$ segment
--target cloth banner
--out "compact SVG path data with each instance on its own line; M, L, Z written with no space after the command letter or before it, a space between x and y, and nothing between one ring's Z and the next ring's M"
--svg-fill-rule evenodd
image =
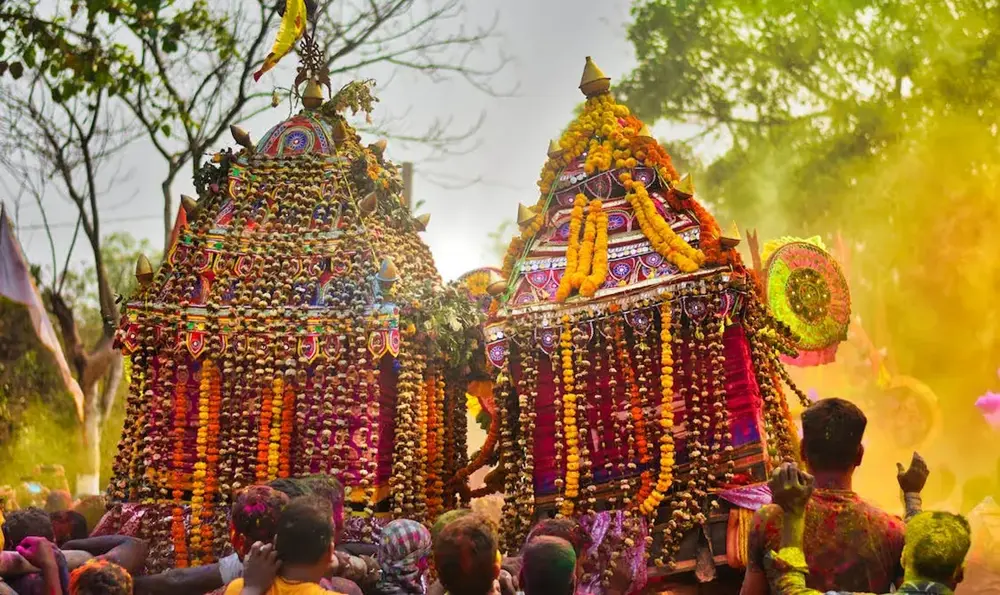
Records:
M0 205L0 295L24 305L27 309L37 336L42 344L52 352L66 387L73 396L78 416L82 421L84 397L81 389L71 373L60 344L30 271L5 210Z

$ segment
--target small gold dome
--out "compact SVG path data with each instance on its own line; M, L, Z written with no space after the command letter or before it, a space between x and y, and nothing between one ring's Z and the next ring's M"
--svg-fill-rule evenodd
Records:
M187 215L192 215L196 211L198 207L198 203L197 199L188 195L181 195L181 205Z
M734 220L728 230L721 235L720 242L724 248L735 248L741 241L741 236L736 222Z
M235 141L240 145L251 151L254 151L254 144L248 131L237 125L231 125L230 128L231 133Z
M586 62L581 81L580 89L586 97L591 98L604 94L610 91L610 83L611 79L605 75L601 69L593 62L592 58L588 56Z
M690 173L685 173L680 179L674 190L683 195L689 197L694 196L695 192L695 188L692 176Z
M310 79L306 84L306 86L302 95L302 104L307 109L315 109L321 106L325 99L324 96L322 86L314 79Z
M549 146L547 152L547 157L554 159L559 157L563 155L565 151L560 145L558 141L554 139L550 141Z
M525 227L529 225L538 217L538 213L532 208L519 203L517 221L519 227Z
M154 274L150 261L144 254L140 254L137 260L135 271L135 276L140 285L144 286L149 284L153 280Z
M415 219L417 223L417 229L422 232L427 230L428 225L431 218L431 216L429 213L425 213L416 217Z
M490 270L487 286L487 292L494 297L502 294L507 288L507 280L502 277L496 270Z
M375 192L371 192L362 199L359 205L360 212L364 216L374 213L377 207L378 201L377 196Z

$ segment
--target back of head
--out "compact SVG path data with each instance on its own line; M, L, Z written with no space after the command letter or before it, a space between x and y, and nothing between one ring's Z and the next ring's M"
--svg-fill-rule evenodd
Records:
M802 414L802 426L803 430L802 453L810 469L815 472L832 471L843 472L852 470L858 463L861 452L861 443L867 423L867 418L857 406L845 400L837 398L829 398L818 401L807 408Z
M279 517L283 508L288 504L290 498L283 493L269 486L258 485L249 487L239 492L233 503L231 511L231 522L236 533L243 537L245 542L250 545L257 541L267 543L273 540L277 529Z
M125 569L118 565L102 559L93 559L72 572L69 587L70 595L131 595L133 591L133 580L130 574Z
M434 560L440 581L450 595L486 595L491 591L498 572L498 546L495 528L484 518L475 514L469 514L446 525L442 530L434 546Z
M947 512L930 511L917 514L907 524L903 561L906 571L920 578L944 584L952 584L959 577L967 554L971 544L971 533L969 524L964 517Z
M522 550L521 585L526 595L570 595L574 592L575 584L576 555L572 544L564 539L552 536L542 536L531 539Z
M445 526L454 521L468 515L473 513L468 509L454 509L441 514L430 529L432 541L436 542L438 537Z
M281 512L277 526L275 546L278 556L284 566L312 566L320 563L329 564L333 539L333 529L331 521L331 509L329 503L319 498L306 496L291 501Z
M301 477L299 481L303 484L310 494L328 501L334 508L343 506L345 494L343 486L334 476L323 474L312 474Z
M309 495L310 491L303 480L299 478L279 478L269 482L267 485L284 494L290 499L294 499Z
M580 558L590 547L591 541L590 537L576 519L570 518L550 518L541 521L533 527L525 541L525 547L538 537L557 537L570 543L574 550L576 557Z
M5 539L4 548L12 551L25 537L41 537L54 542L55 536L52 523L48 513L39 508L31 507L9 512L2 527Z
M73 510L83 515L87 522L88 534L93 531L106 512L107 510L107 499L102 495L89 495L85 496L81 496L75 505Z
M57 512L51 512L49 516L52 523L56 544L61 547L66 541L81 539L88 537L87 523L85 517L80 513L70 510L64 510Z

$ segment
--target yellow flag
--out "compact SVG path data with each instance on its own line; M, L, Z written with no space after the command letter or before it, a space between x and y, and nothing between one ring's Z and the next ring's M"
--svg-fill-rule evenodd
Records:
M286 5L284 13L275 42L261 67L253 76L256 82L266 72L273 68L282 58L292 50L295 44L302 36L305 30L307 16L307 12L305 0L286 0Z

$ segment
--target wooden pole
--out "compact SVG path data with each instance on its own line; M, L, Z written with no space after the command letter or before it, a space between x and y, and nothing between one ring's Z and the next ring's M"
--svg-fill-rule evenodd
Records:
M412 203L413 183L413 163L409 162L404 162L402 165L403 191L403 199L404 205L408 210L412 210L413 202Z

